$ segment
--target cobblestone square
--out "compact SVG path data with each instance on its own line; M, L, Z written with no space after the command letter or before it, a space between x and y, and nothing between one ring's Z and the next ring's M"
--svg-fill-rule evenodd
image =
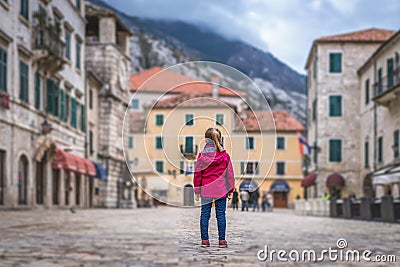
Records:
M200 248L198 220L200 211L196 208L188 209L164 207L150 209L122 210L105 210L99 209L79 210L74 214L67 210L1 211L0 230L0 266L277 266L295 265L293 262L260 262L257 258L257 252L268 245L270 249L300 250L305 249L314 249L318 251L336 246L337 239L344 238L348 241L348 248L360 250L369 249L375 254L394 254L399 262L400 240L400 225L372 222L314 217L297 216L290 210L276 210L271 213L244 212L227 210L227 239L230 246L226 249L218 248L216 223L214 210L210 222L210 248ZM343 263L345 262L317 262L317 266L399 266L398 263ZM295 263L300 266L315 266L316 263Z

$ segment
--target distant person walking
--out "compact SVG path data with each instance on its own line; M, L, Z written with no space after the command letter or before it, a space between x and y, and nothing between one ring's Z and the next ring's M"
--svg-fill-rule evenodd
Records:
M258 190L256 192L255 190L252 194L252 202L253 212L257 209L258 212L259 210L259 204L258 200L260 196Z
M242 204L242 210L243 212L245 208L247 212L248 210L248 203L250 196L248 192L243 190L242 192L241 190L240 196Z
M224 248L228 246L225 239L226 227L226 214L227 197L230 201L234 188L234 173L229 154L224 149L222 145L222 136L220 131L216 128L209 128L205 133L205 137L207 141L203 151L198 156L194 176L194 190L196 202L199 200L201 194L201 214L200 218L201 244L202 247L209 247L210 245L208 232L210 215L211 215L212 204L214 201L218 228L219 247Z
M262 212L265 212L266 211L266 207L268 200L267 195L264 191L261 198L261 202Z
M235 209L238 210L238 206L239 198L238 193L236 189L236 187L233 193L232 200L232 207L234 211Z

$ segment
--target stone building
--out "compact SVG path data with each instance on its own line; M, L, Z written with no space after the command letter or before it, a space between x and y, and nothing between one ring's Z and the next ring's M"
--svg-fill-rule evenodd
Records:
M400 168L399 138L400 122L400 61L399 57L400 53L400 32L398 32L380 46L365 62L358 71L360 83L359 85L360 95L360 117L361 125L359 133L360 151L359 158L361 159L360 170L362 185L363 196L380 198L384 195L393 195L394 198L399 198Z
M125 162L122 140L122 132L125 112L129 102L130 94L129 87L130 67L129 44L130 31L112 11L90 4L86 4L86 18L87 22L86 33L86 55L85 59L88 71L95 75L102 84L102 88L98 93L98 146L97 157L106 170L108 176L100 193L104 195L103 206L108 207L134 207L134 198L132 197L133 183Z
M85 67L84 63L85 7L82 1L68 1L58 0L48 1L32 0L34 1L23 0L19 1L0 1L0 14L2 21L0 28L0 92L1 96L0 123L0 207L47 207L54 206L67 207L76 206L84 207L88 205L87 193L89 178L95 171L93 164L85 158L85 134L86 130L85 105Z
M228 88L186 77L182 78L180 74L160 69L154 82L143 83L156 72L154 68L134 75L131 80L132 90L136 92L131 105L130 132L127 157L133 174L142 188L137 189L141 204L145 204L149 199L142 189L158 199L169 204L189 206L194 205L193 178L197 156L204 146L204 131L210 127L218 127L222 133L224 146L231 156L238 190L258 189L259 193L270 192L276 207L287 207L292 205L296 196L303 194L300 184L302 179L301 164L301 157L298 147L297 130L303 130L303 126L285 111L250 111L239 94ZM279 143L276 153L274 147ZM274 120L276 127L275 133Z
M312 179L308 183L308 195L314 197L322 197L327 191L333 196L346 197L351 193L355 193L357 197L362 195L360 173L361 160L359 156L361 151L360 134L361 123L360 106L363 102L360 98L360 81L357 71L378 48L383 43L389 39L394 33L393 31L378 29L368 29L349 33L319 38L313 42L305 67L307 71L307 114L308 142L313 147L310 165L308 171L311 175L305 178Z

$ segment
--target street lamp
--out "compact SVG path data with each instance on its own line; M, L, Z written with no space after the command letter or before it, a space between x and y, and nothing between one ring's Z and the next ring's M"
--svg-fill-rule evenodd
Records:
M42 133L45 135L51 132L52 128L52 126L46 119L41 125L42 129Z

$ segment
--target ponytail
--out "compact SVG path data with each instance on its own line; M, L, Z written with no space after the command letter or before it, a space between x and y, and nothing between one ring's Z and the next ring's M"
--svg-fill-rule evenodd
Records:
M222 144L222 136L220 130L216 128L210 128L206 130L205 137L210 139L212 140L217 151L220 152L224 151L224 147L223 149L221 142Z

